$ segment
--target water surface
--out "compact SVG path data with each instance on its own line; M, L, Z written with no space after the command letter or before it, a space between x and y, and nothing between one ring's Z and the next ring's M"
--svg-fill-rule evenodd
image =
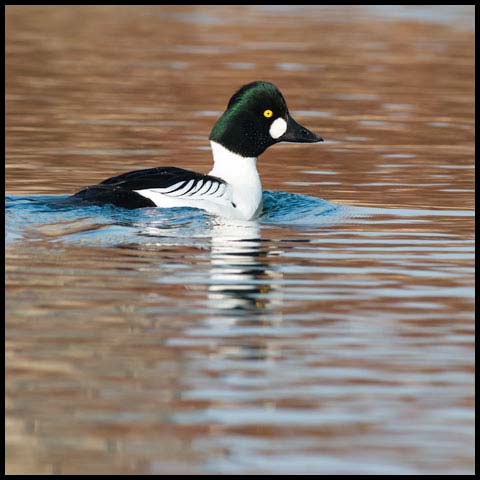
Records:
M319 473L324 474L471 474L474 470L474 87L473 7L294 7L288 6L8 7L6 13L6 464L8 473L217 474ZM294 117L327 140L323 145L275 145L258 160L264 188L264 212L252 222L228 221L193 209L127 211L113 207L59 208L56 202L88 185L130 170L171 164L204 172L211 168L208 133L236 87L256 79L273 81L283 91Z

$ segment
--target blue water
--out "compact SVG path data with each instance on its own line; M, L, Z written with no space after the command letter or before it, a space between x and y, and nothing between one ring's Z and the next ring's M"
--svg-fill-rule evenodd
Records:
M129 210L109 205L103 206L85 206L65 205L61 202L69 197L65 195L30 195L28 196L6 196L6 243L10 244L21 239L30 239L50 237L52 241L74 242L109 246L120 245L126 243L148 243L152 237L158 238L163 237L176 238L196 243L199 238L208 238L213 225L225 221L239 224L250 223L219 218L199 209L185 207L168 209L148 208ZM262 215L253 222L262 225L277 225L301 228L330 225L355 216L364 216L375 210L337 205L315 197L284 192L264 191Z
M335 204L316 197L285 192L263 191L263 210L259 218L252 221L232 220L215 216L199 209L186 207L165 209L157 208L148 208L129 210L109 205L101 206L67 205L62 203L69 195L6 195L6 246L21 240L39 240L97 246L118 246L126 244L158 244L159 240L171 244L199 246L201 239L207 240L219 233L218 227L222 227L221 234L231 235L234 227L234 238L260 237L259 230L277 227L288 228L298 232L315 230L319 228L337 225L358 224L370 225L369 230L376 224L430 224L434 217L473 217L475 213L469 210L444 210L392 208L374 208Z

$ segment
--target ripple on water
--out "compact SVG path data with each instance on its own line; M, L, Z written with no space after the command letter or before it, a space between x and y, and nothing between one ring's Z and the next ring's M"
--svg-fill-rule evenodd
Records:
M57 241L80 242L91 242L98 245L113 245L129 242L145 243L150 237L168 237L180 244L188 244L198 238L206 238L210 236L212 226L217 218L200 209L181 207L167 209L147 208L136 210L127 210L109 205L101 206L75 206L62 204L67 195L33 195L31 196L6 196L6 244L37 236ZM348 221L361 222L360 218L368 218L369 225L385 223L424 223L429 222L424 217L436 216L465 217L474 216L476 212L468 210L437 210L396 208L378 208L338 205L316 197L285 192L263 191L263 212L257 220L246 223L287 227L304 227L313 228L344 223ZM315 171L314 173L336 173Z
M16 241L25 236L30 237L36 233L43 237L84 242L90 239L96 243L114 244L129 241L142 241L142 234L184 238L201 237L206 235L214 217L199 209L185 208L127 210L108 205L104 206L67 206L61 203L69 196L35 195L37 196L6 196L6 233L7 243ZM346 212L344 208L316 197L280 192L263 191L263 212L259 219L260 224L303 225L314 226L336 221ZM139 227L143 227L143 233L138 232Z

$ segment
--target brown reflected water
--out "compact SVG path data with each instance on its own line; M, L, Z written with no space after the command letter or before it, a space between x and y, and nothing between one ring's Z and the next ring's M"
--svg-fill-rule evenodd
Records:
M398 474L473 473L474 443L474 281L474 7L337 7L301 6L57 7L6 7L6 190L9 197L69 194L114 174L167 164L207 172L211 166L207 134L236 87L253 80L269 80L280 86L296 118L328 141L318 145L276 145L259 158L263 189L314 196L336 204L373 207L369 215L315 224L263 221L240 224L214 219L199 237L189 216L168 225L137 224L143 242L132 238L106 246L101 241L118 225L81 216L43 224L39 218L15 237L15 224L26 221L18 211L7 226L6 267L6 467L8 473L192 474L245 473Z

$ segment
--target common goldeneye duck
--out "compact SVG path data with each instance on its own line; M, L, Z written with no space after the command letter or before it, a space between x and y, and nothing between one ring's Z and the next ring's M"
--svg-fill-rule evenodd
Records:
M280 142L316 143L324 140L319 136L297 123L289 113L284 97L275 85L269 82L257 81L243 86L232 96L225 111L215 124L209 138L212 150L214 163L213 168L207 175L175 167L160 167L134 171L107 179L97 185L88 187L70 198L97 205L111 204L130 209L146 207L195 207L226 217L249 220L259 215L262 205L262 188L259 174L256 166L257 158L270 146Z

